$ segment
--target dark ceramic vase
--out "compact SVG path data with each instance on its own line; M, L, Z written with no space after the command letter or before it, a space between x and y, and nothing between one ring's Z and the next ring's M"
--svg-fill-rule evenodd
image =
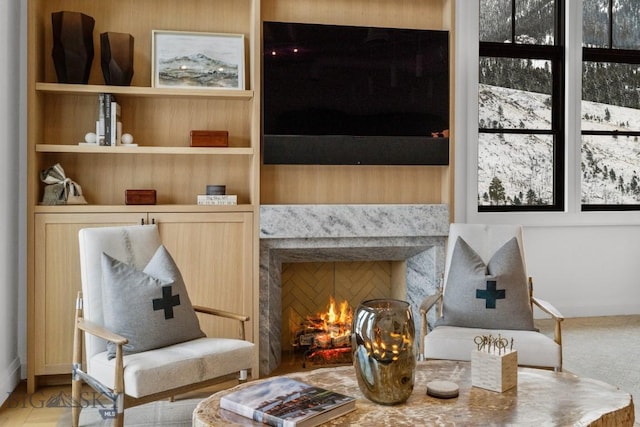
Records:
M101 52L101 65L105 83L109 85L126 86L130 85L134 72L133 68L134 50L134 40L133 36L127 33L106 32L100 34Z
M56 73L59 83L76 83L87 84L94 56L93 33L95 22L93 18L79 12L61 11L52 13L52 21L53 43L52 55Z
M409 304L404 301L389 299L376 299L362 302L357 308L353 318L352 337L353 362L359 387L365 397L374 402L387 405L399 404L407 400L414 388L416 357L414 349L415 328Z

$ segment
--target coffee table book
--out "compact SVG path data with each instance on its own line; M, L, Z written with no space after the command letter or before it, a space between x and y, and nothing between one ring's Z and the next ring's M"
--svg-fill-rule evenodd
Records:
M221 397L220 402L220 407L246 417L270 426L295 427L313 427L343 415L355 409L355 398L289 378L283 377L279 377L265 380Z

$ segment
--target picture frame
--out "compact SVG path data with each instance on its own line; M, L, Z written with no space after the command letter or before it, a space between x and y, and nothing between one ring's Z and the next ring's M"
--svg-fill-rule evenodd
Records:
M244 74L245 66L244 34L238 34L152 30L152 86L156 88L220 89L245 90L245 78Z

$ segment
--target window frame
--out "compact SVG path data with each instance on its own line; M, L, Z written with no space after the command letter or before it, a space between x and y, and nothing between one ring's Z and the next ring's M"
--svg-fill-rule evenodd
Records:
M552 104L551 129L508 129L482 128L477 123L478 133L492 134L541 135L550 135L553 139L553 190L554 199L553 203L546 205L485 205L477 204L478 212L542 212L565 211L565 147L564 114L565 110L564 31L564 0L555 0L556 13L554 17L554 26L555 32L553 45L537 45L516 43L516 25L515 21L516 7L516 1L512 0L511 42L507 43L478 41L479 59L483 57L543 60L549 61L551 65L552 81L552 91L551 96Z
M635 211L581 211L580 151L581 111L580 105L582 93L581 79L573 77L582 73L582 1L564 2L565 38L565 148L564 152L565 166L565 207L563 211L549 212L479 212L477 202L478 186L478 105L479 23L479 8L469 7L468 0L455 0L453 43L455 52L452 56L454 75L454 125L452 129L452 139L454 143L453 161L452 165L453 187L450 194L451 220L457 222L496 224L517 224L534 227L640 225L640 215Z
M608 47L582 47L581 51L582 53L581 66L583 62L633 64L640 65L640 49L621 49L613 47L614 12L613 7L614 0L608 0L608 34L607 41ZM582 203L582 183L580 183L580 207L582 212L593 212L640 211L640 203L630 204L588 204ZM581 126L580 133L580 148L582 145L582 136L586 135L605 136L636 136L640 137L640 130L636 131L607 131L585 130ZM582 80L582 71L580 74L580 80ZM582 96L580 96L580 102L582 102Z

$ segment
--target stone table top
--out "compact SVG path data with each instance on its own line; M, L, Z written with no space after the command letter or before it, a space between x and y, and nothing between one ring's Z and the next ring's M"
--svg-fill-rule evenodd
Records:
M356 397L356 410L322 425L331 426L364 425L397 427L432 426L507 425L530 426L634 426L634 409L631 395L613 386L597 380L582 378L566 372L555 372L530 368L518 368L518 384L515 388L499 393L471 386L471 366L469 362L444 361L433 360L417 364L414 392L405 403L393 406L383 406L367 400L359 390L353 366L317 369L285 375L311 384ZM220 397L239 388L251 386L250 382L214 394L198 404L193 414L193 427L216 426L260 426L261 424L219 408ZM426 383L435 380L450 381L459 385L459 397L451 399L439 399L426 395Z

